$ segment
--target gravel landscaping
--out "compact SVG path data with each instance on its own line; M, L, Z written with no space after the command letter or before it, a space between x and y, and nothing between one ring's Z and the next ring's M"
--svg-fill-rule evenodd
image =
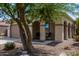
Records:
M34 42L33 40L33 45L34 49L33 47L32 52L30 56L67 56L74 55L72 56L76 55L79 55L79 51L78 53L79 49L79 42L76 42L70 39L71 40L66 40L62 42L46 41L42 42L37 43L39 42ZM7 51L3 50L4 46L4 44L0 44L0 56L29 56L29 54L27 54L27 51L24 51L21 43L17 42L15 42L16 46L16 48L12 50Z
M39 44L41 45L37 44L39 45L34 45L34 49L35 48L41 51L39 55L43 55L54 56L67 56L65 55L69 56L75 53L77 53L79 54L78 50L79 52L79 42L76 42L70 39L71 40L67 40L63 42L57 43L56 42L54 43L55 42L51 43L51 42L46 45L43 45ZM77 54L75 54L75 55L76 55Z

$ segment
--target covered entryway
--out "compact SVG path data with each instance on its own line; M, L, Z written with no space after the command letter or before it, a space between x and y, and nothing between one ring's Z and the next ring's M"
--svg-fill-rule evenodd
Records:
M55 40L55 23L53 22L49 22L51 23L46 23L45 27L46 33L46 40Z
M39 21L35 21L32 25L32 31L33 39L36 40L40 40L40 22Z

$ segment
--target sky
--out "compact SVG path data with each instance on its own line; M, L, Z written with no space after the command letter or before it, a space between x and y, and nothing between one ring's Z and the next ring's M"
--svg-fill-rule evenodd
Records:
M77 16L70 13L66 13L74 20L76 20ZM0 16L0 21L4 19L9 18L7 15L6 18L3 16L1 18Z
M77 16L70 13L67 14L74 20L76 20Z
M77 16L70 13L66 13L74 20L76 20ZM75 11L73 12L78 12L79 14L79 3L75 3L78 5ZM10 17L7 16L5 18L4 16L0 16L0 20L2 20ZM1 15L1 11L0 13Z

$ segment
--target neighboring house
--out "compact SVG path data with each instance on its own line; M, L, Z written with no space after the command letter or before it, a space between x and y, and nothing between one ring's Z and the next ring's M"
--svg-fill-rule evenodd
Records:
M17 24L13 24L11 28L11 37L16 38L20 38L20 36L19 29Z
M71 38L73 38L73 36L75 33L75 26L74 21L68 14L64 13L61 18L60 18L54 22L46 23L45 22L41 20L35 21L30 25L29 24L30 31L31 29L32 36L34 40L53 40L60 41L67 40ZM10 30L11 34L10 36L14 38L20 38L20 36L19 29L17 24L13 24L11 28L11 32Z
M0 36L8 36L9 38L10 34L10 24L5 23L7 22L1 21L0 22Z

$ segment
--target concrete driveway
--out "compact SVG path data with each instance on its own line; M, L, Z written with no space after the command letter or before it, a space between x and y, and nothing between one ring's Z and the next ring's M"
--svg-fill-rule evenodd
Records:
M16 38L11 38L3 36L0 36L0 44L4 44L8 42L16 42L21 43L21 39L19 38L20 39ZM53 42L53 40L48 40L44 41L32 41L33 44L38 44L45 45L51 42Z
M11 38L3 36L0 36L0 44L4 44L8 42L21 42L21 40L16 38Z

